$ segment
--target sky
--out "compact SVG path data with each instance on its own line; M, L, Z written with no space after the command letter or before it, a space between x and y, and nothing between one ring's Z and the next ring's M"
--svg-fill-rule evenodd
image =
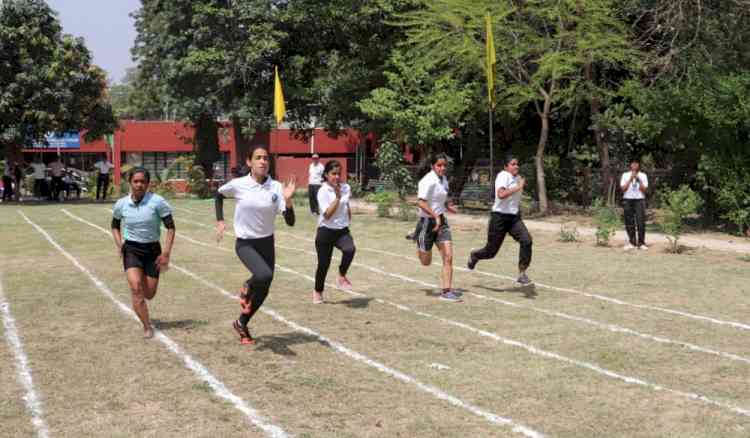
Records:
M126 69L134 65L131 57L130 50L134 42L136 34L133 20L129 15L140 7L140 0L46 0L50 7L57 12L64 32L85 39L86 45L93 54L95 64L103 68L108 73L110 81L114 83L120 82L124 76Z

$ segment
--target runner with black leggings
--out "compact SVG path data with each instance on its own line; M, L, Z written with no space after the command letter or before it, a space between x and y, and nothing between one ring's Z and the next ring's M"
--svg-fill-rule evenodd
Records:
M267 296L273 278L275 263L274 231L276 214L282 213L288 226L293 226L295 221L292 200L296 186L294 176L283 186L268 175L270 164L267 147L257 146L251 150L246 162L251 171L249 175L233 179L218 189L215 200L217 241L221 240L226 227L223 212L223 198L232 197L237 200L234 216L234 229L236 236L235 251L242 262L252 275L242 286L239 293L241 309L240 318L233 322L233 327L239 336L241 344L253 344L254 341L247 327L250 320L262 305Z
M324 290L326 276L331 262L334 246L343 253L336 285L345 290L351 290L352 286L346 275L355 255L355 246L349 228L351 221L351 212L349 204L351 189L349 185L340 181L341 175L341 164L335 160L330 160L324 167L323 178L325 182L318 191L317 198L320 212L315 243L318 261L315 279L315 288L313 292L313 304L324 303L322 294Z
M505 161L504 170L497 175L495 183L495 202L493 206L488 226L487 242L484 248L471 251L467 265L468 269L473 270L479 260L491 259L495 257L508 233L520 244L519 261L518 267L519 275L517 282L523 286L530 285L531 281L525 273L531 262L532 252L532 239L521 217L520 206L522 194L525 187L525 179L519 175L519 161L513 157L508 157Z
M130 194L118 200L113 208L113 216L111 226L114 241L122 258L127 279L132 295L132 307L143 325L145 339L152 338L154 333L149 316L147 301L153 299L157 291L160 274L168 269L170 257L175 235L175 226L170 205L159 195L147 191L150 181L150 174L146 169L138 167L132 170L129 175ZM167 229L165 244L166 248L163 252L160 243L160 228L162 222Z

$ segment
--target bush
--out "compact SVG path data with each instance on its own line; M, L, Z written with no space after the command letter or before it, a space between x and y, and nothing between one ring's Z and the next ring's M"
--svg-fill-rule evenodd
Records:
M350 178L349 182L351 189L351 198L354 199L362 198L366 192L362 186L361 182L356 178Z
M577 242L579 239L579 234L577 228L577 224L573 222L562 223L559 235L559 241L568 243L573 242Z
M412 204L402 200L398 205L397 214L397 218L402 221L408 222L412 222L416 220L417 215L416 213L415 206Z
M714 194L721 213L722 218L730 221L737 226L740 234L750 227L750 152L743 150L734 151L717 149L709 155L702 155L696 179L703 184L703 189Z
M621 221L620 216L615 208L612 206L607 205L606 201L598 197L594 202L592 206L594 213L594 222L596 225L596 244L599 246L608 246L610 239L621 226Z
M381 178L386 186L391 185L395 188L400 198L403 199L414 185L413 177L406 166L403 158L403 154L400 147L396 144L389 141L385 141L379 147L376 158L376 166L381 173Z
M660 198L665 209L665 213L661 227L670 243L670 252L675 253L679 252L678 240L682 233L682 228L684 220L689 216L695 214L702 205L702 200L697 193L692 190L686 185L682 185L679 189L675 190L666 189L661 193Z
M202 166L194 164L188 164L188 183L189 191L200 199L204 199L212 197L211 189L206 179L205 173Z
M398 194L394 192L383 191L383 192L368 194L365 198L366 201L376 203L377 207L377 213L378 217L390 217L391 213L390 211L391 207L399 198Z

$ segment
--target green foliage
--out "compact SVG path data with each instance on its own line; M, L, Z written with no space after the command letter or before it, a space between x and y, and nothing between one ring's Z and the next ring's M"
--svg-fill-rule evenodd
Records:
M396 216L399 220L407 222L412 222L416 220L417 216L416 210L414 205L404 200L401 200L398 205L397 210L397 214Z
M48 132L57 132L87 130L86 138L91 141L115 129L115 121L105 95L106 85L106 76L102 69L92 64L92 57L82 40L63 33L57 16L43 0L6 0L0 3L0 149L7 147L15 148L20 145L42 140Z
M366 201L375 203L377 207L377 213L378 217L391 217L391 208L395 202L399 200L399 196L396 192L383 191L381 192L368 194L365 198Z
M365 194L365 191L363 187L361 182L356 178L350 178L348 182L351 188L351 198L354 199L362 198Z
M376 158L376 165L381 173L381 178L385 183L393 186L398 193L399 197L403 199L414 184L413 178L406 166L401 149L396 143L389 141L384 141L379 147Z
M687 217L696 213L703 202L697 193L696 193L686 185L682 185L679 189L675 190L665 189L660 195L665 210L665 214L661 227L670 243L670 251L674 253L678 253L680 249L678 241L682 233L682 229L684 221Z
M433 72L428 71L425 67L410 64L400 52L394 52L390 62L390 70L384 72L388 85L372 91L369 98L363 100L358 103L359 108L372 119L384 127L379 130L390 138L397 138L404 143L412 145L431 145L437 142L453 138L455 128L470 106L472 92L467 85L462 85L450 77L439 77Z
M699 165L698 180L703 183L703 188L707 191L714 194L721 213L721 217L730 221L737 226L739 233L743 234L750 226L750 152L746 148L738 147L735 151L716 150L711 154L702 155Z
M738 257L738 260L745 262L750 262L750 254L746 254Z
M606 201L600 198L595 200L592 206L594 214L594 222L597 228L595 233L596 237L596 244L599 246L608 246L610 239L621 226L621 218L617 211L613 206L607 205Z
M212 193L204 172L202 166L193 164L188 167L188 186L191 193L201 199L206 199L212 197Z
M577 229L577 225L573 222L569 223L565 223L561 224L558 240L561 242L567 243L578 242L579 240L579 234Z

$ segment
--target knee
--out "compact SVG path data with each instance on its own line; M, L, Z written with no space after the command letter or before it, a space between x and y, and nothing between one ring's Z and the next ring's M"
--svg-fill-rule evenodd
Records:
M273 279L273 271L267 271L265 272L260 272L253 276L252 282L256 285L266 288L269 287Z
M443 257L443 261L444 265L452 265L453 263L453 256L454 255L450 254Z
M522 247L531 248L533 243L531 236L527 236L526 238L522 239L520 243Z
M353 245L352 247L344 249L343 251L343 255L346 257L353 258L356 252L356 249Z
M424 255L420 254L419 257L419 259L420 261L423 266L429 266L431 263L431 256L429 255Z

